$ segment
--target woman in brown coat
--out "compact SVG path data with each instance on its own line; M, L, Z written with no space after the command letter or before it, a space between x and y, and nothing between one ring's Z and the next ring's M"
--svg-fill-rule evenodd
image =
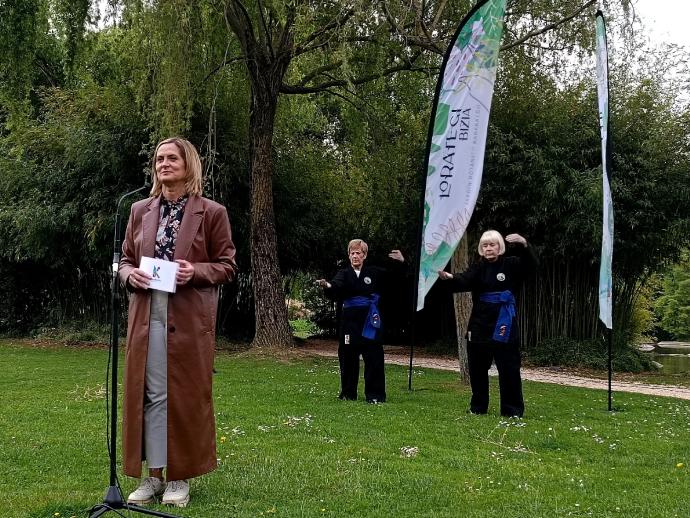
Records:
M189 479L216 469L215 423L212 399L212 375L215 341L215 326L219 285L231 281L235 273L235 252L227 213L224 207L202 196L202 170L199 155L192 144L182 138L171 138L158 143L152 165L153 186L150 198L133 204L126 233L119 271L120 279L130 292L125 377L123 427L124 473L133 477L141 477L142 463L146 459L149 474L129 496L128 503L146 504L161 496L164 504L186 506L189 500ZM178 262L175 294L150 289L151 276L138 267L143 256ZM164 468L169 483L164 482Z

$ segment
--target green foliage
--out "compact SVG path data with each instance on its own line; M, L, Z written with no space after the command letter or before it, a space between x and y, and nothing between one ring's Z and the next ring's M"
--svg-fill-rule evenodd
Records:
M652 287L648 284L640 287L637 297L635 299L631 319L630 343L635 344L639 344L649 340L650 333L652 332L654 324L653 303L652 299L653 295Z
M55 341L63 343L66 345L101 345L109 341L111 329L110 325L101 324L91 321L83 321L73 320L58 328L52 327L44 327L37 329L33 336L33 338L39 341ZM121 332L126 331L121 328Z
M22 128L18 128L2 143L4 160L0 163L0 196L4 197L0 218L3 228L1 236L14 235L12 240L0 240L4 245L1 254L7 258L41 260L51 257L60 267L71 260L81 262L80 254L103 247L109 240L111 207L117 196L138 178L142 178L139 151L143 126L126 92L107 88L95 88L77 93L55 90L44 91L39 121L27 121Z
M127 34L127 43L132 46L127 54L127 64L137 89L137 99L148 112L148 118L151 123L154 140L189 132L194 111L194 103L201 91L196 84L205 67L204 48L200 38L205 38L204 11L207 2L174 0L160 3L156 8L142 8L132 19L132 25ZM213 32L209 31L208 37L213 38Z
M607 346L604 339L580 341L564 338L553 338L543 340L527 351L527 360L531 365L543 366L585 367L600 370L608 370L608 359ZM612 368L617 372L638 372L653 369L650 359L636 349L627 345L614 348L612 355Z
M330 122L318 105L303 97L286 98L279 107L274 148L276 153L282 159L275 164L274 195L277 218L276 225L280 244L279 257L283 271L288 273L294 270L321 270L331 267L335 258L342 255L343 239L350 231L349 212L352 208L351 201L353 194L348 185L343 179L346 168L339 158L338 150L330 145L328 135Z
M106 319L107 312L104 307L108 291L108 267L111 255L113 215L117 198L133 184L143 184L142 165L139 153L143 135L143 126L126 91L104 87L77 92L46 90L42 92L38 119L16 119L13 131L0 141L0 255L4 265L1 269L15 273L8 281L10 290L22 295L0 310L0 325L21 322L24 329L40 324L57 325L65 318L80 317Z
M90 21L89 16L89 12L91 4L91 0L55 0L54 5L54 21L63 34L65 57L64 63L65 67L65 74L70 80L73 76L75 61L81 48L87 23Z
M336 312L335 303L323 295L323 288L316 285L315 280L321 276L305 271L294 271L285 277L286 283L286 295L288 299L288 317L294 333L301 338L317 335L335 336L336 330Z
M662 295L655 300L654 310L658 320L658 327L669 334L676 340L690 340L690 254L686 250L680 262L672 267L663 274Z
M320 334L324 334L332 337L337 336L336 304L323 295L323 289L313 284L306 286L302 294L304 305L309 310L310 320L318 329Z
M687 246L690 233L690 213L684 209L690 196L690 177L688 173L690 161L690 143L687 138L688 128L687 113L682 117L673 106L675 100L651 78L645 78L633 89L620 87L614 112L611 116L614 141L612 195L614 200L616 241L614 247L614 268L623 279L642 278L648 270L655 271L677 260L682 250Z
M294 335L299 338L304 339L315 335L319 332L319 328L315 324L309 320L305 319L290 319L289 322Z
M23 99L28 93L34 78L34 60L39 52L39 48L45 37L44 13L45 7L41 0L4 0L0 5L2 12L0 19L0 79L0 92L9 98L16 97Z

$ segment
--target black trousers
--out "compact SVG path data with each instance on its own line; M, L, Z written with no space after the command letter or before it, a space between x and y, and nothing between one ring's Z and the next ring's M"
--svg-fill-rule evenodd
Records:
M360 355L364 360L364 379L365 397L367 401L383 402L386 400L385 383L384 354L382 344L362 338L355 343L348 344L340 343L338 353L340 368L341 386L340 399L356 400L359 375L359 369Z
M524 405L520 373L520 352L518 344L505 344L494 341L490 342L468 342L468 363L472 393L470 411L474 413L483 414L487 413L489 402L489 382L488 371L491 366L492 361L495 361L499 376L500 402L500 412L502 416L515 417L522 417L524 413Z

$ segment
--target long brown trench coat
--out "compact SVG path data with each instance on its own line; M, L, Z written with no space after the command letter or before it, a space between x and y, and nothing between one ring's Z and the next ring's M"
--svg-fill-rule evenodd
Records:
M184 259L194 264L193 279L184 285L178 285L176 293L169 295L167 329L168 372L167 449L167 476L169 480L187 479L212 471L217 467L214 414L212 396L212 374L215 344L215 328L218 294L218 285L232 280L236 269L234 258L235 254L227 212L222 205L198 196L191 196L187 203L176 242L174 259ZM131 271L138 266L143 256L153 257L155 242L159 221L160 197L140 201L133 205L127 228L119 270L120 279L130 291L124 394L123 435L124 473L133 477L140 477L143 458L143 416L145 373L148 345L151 290L133 290L127 281Z

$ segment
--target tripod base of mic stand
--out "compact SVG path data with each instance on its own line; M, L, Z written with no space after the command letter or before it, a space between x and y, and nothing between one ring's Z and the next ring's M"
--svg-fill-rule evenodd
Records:
M133 512L153 516L167 518L178 518L177 516L145 508L138 505L131 504L127 504L124 500L121 492L117 486L109 486L106 492L105 498L103 503L92 507L89 513L89 518L96 518L101 516L110 511L125 510L129 512Z

